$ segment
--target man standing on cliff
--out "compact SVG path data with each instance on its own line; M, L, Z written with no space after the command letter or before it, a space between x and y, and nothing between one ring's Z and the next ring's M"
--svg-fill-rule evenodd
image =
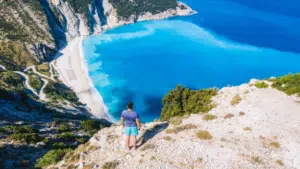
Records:
M133 140L133 149L136 150L136 138L141 127L140 121L137 112L133 111L133 104L130 100L127 105L127 110L124 110L121 115L121 122L123 129L125 126L126 144L126 149L129 150L130 150L130 138L134 139ZM124 123L125 120L125 125Z

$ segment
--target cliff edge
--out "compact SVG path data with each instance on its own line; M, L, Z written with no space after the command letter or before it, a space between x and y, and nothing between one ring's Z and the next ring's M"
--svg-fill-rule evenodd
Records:
M252 79L249 83L233 87L225 87L218 91L217 95L212 98L215 107L207 113L193 114L189 116L179 117L168 122L156 122L145 124L138 138L138 142L139 148L135 151L126 151L124 147L124 137L120 126L115 126L103 129L93 136L88 142L65 156L63 160L56 165L48 168L151 168L262 168L298 168L300 165L300 141L300 131L299 127L300 121L300 98L296 96L289 96L283 92L271 87L272 82L268 81L262 82Z

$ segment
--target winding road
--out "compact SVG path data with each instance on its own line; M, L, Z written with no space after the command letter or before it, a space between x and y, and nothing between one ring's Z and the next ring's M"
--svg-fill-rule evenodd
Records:
M50 79L54 81L56 81L53 77L52 69L50 70L51 76L50 78L36 71L35 67L33 66L26 68L25 71L26 71L30 69L32 69L34 73L38 74L40 76L45 77L40 79L43 81L43 85L38 94L32 87L31 87L29 83L29 79L28 75L25 74L25 73L18 71L13 71L23 77L26 80L23 82L25 87L29 90L35 95L40 98L40 99L44 101L48 101L48 99L46 97L45 93L43 91L46 86L47 86L48 82L49 81L43 78L45 78ZM6 67L2 65L0 65L0 69L1 68L4 70L6 70Z
M48 80L44 79L41 80L44 82L42 88L40 90L39 95L40 99L44 101L48 101L47 97L46 99L46 94L43 92L45 87L47 86L48 82Z
M56 82L57 82L54 78L54 77L51 66L50 64L50 70L49 71L51 75L50 76L50 77L47 76L38 72L35 67L36 66L31 66L25 69L25 71L27 71L31 69L33 72L37 74L41 77L52 80Z
M31 87L29 83L29 79L27 75L25 73L18 71L13 71L16 73L20 75L24 78L25 78L25 82L24 83L25 87L29 90L35 95L39 97L39 94Z

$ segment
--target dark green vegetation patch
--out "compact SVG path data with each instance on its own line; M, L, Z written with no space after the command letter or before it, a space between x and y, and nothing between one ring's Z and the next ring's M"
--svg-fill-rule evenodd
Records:
M86 120L81 122L80 125L81 129L90 134L91 135L95 134L97 131L105 127L105 124L103 124L99 121L98 120L94 120L90 119L91 120Z
M295 94L300 97L300 73L296 73L298 74L291 74L274 79L270 80L273 82L272 87L273 87L277 89L286 93L286 94L291 95Z
M25 91L25 89L23 85L23 81L22 76L12 71L9 71L5 72L0 72L0 88L7 91L14 92L20 92Z
M60 161L64 156L66 154L71 151L73 150L71 149L60 149L56 150L51 150L45 154L35 166L40 168L45 167L49 165L54 164Z
M201 113L205 113L211 110L214 106L214 105L211 100L212 96L215 96L217 93L217 89L209 89L195 90L191 90L187 88L185 88L181 85L179 85L173 90L169 91L169 92L163 99L163 107L161 115L161 120L168 120L173 117L177 116L181 116L191 114Z
M46 87L45 86L44 92L47 96L48 97L54 102L63 101L63 100L67 100L74 103L78 103L78 98L74 92L69 88L63 84L61 83L49 82Z
M153 14L157 14L161 12L167 11L169 9L174 9L176 8L178 4L177 0L109 0L109 1L113 6L113 7L117 9L117 13L119 18L123 19L127 19L130 18L131 15L135 15L136 16L141 15L147 12L149 12Z

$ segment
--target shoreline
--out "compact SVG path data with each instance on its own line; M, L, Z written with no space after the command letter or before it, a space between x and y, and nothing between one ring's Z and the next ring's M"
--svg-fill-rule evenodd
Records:
M80 101L86 105L91 114L97 118L103 118L110 121L109 115L106 107L100 94L94 86L92 81L90 78L87 65L85 64L85 60L82 46L82 42L85 36L80 36L82 37L77 37L70 41L68 45L64 49L60 51L63 54L55 60L54 63L55 68L60 74L59 78L63 83L69 87L75 92L78 97Z

